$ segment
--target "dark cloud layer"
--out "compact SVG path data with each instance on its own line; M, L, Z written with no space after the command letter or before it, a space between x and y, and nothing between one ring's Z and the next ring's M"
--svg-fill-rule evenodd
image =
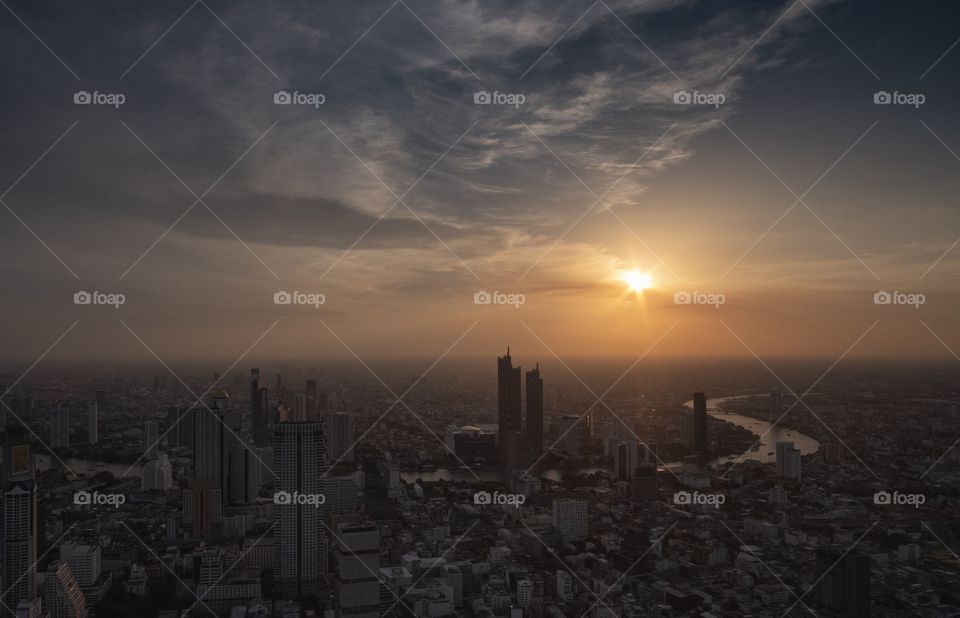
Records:
M13 211L0 227L7 317L24 343L64 315L60 302L79 286L126 286L133 312L160 335L175 304L200 317L224 316L210 337L253 329L272 309L261 304L279 285L322 288L343 301L329 312L383 324L385 299L403 297L410 313L395 320L424 341L445 339L415 325L424 308L454 316L473 289L513 285L549 296L555 310L579 312L586 295L613 303L622 295L608 286L620 268L644 267L663 279L714 280L794 201L764 165L800 194L878 119L879 125L808 198L823 224L800 208L740 263L723 285L744 286L759 303L758 285L785 282L820 290L836 285L876 287L857 257L887 277L914 280L954 242L957 162L939 140L960 152L954 76L960 54L949 55L924 74L953 41L956 9L931 2L916 10L885 2L866 8L840 1L710 3L691 0L624 2L390 2L389 3L239 2L62 5L13 2L0 15L2 128L0 193L61 139L3 199ZM880 89L927 93L922 111L874 107L871 93ZM121 108L73 104L78 90L125 95ZM278 90L325 95L320 107L273 104ZM675 105L677 91L724 94L723 106ZM477 91L523 95L523 105L475 105ZM943 287L957 267L951 255L927 281ZM202 353L189 345L197 337L183 336L180 355ZM926 214L904 225L901 215L910 207ZM215 183L204 202L183 215Z

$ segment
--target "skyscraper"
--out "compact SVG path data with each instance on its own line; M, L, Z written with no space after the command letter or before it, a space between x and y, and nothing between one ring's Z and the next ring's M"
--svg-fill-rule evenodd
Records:
M634 478L639 461L639 446L636 440L630 439L621 442L617 444L614 456L615 477L617 480L628 481Z
M647 443L645 444L641 444L642 462L645 465L657 466L659 462L658 445L655 443Z
M799 480L801 477L801 454L792 441L781 441L776 443L776 471L778 476Z
M267 428L266 409L265 402L261 399L260 372L259 368L252 368L249 380L250 412L250 426L253 428L254 440L258 447L267 445Z
M324 433L321 423L296 422L275 424L273 435L274 472L277 476L275 483L274 517L275 521L275 561L274 572L282 594L289 598L298 598L317 591L321 576L326 573L326 538L321 526L322 511L314 505L298 502L297 497L321 494L321 469L326 462Z
M227 484L225 488L225 502L232 503L249 504L256 499L261 483L261 463L255 455L250 445L244 443L241 439L230 436L227 442L228 446L227 455Z
M782 408L782 393L779 391L771 391L769 395L769 407L771 415L773 415L774 420L778 419L780 416Z
M169 407L167 411L166 422L168 444L185 447L192 449L195 447L194 439L195 421L195 408L181 409L174 407Z
M100 544L85 545L66 542L61 545L60 552L60 559L67 563L77 583L81 588L94 585L101 574L102 568L102 550Z
M363 618L379 618L379 600L380 582L376 575L380 567L380 535L378 527L372 524L339 524L337 530L336 604L338 617Z
M531 452L534 461L542 455L544 446L543 441L544 402L543 391L543 381L537 364L536 369L526 372L526 427L527 447Z
M822 547L817 554L817 575L819 579L815 589L815 597L818 604L833 611L834 615L852 618L865 618L871 615L871 557L853 552L845 555L837 550Z
M66 408L58 407L50 411L50 442L49 444L51 448L62 448L69 447L70 427L69 411Z
M705 458L708 450L707 421L707 409L706 398L703 392L694 393L692 419L692 441L695 452L701 458Z
M157 458L151 460L144 466L141 478L141 491L166 491L172 488L173 484L173 471L171 463L166 453L159 453Z
M326 415L323 419L324 434L327 441L327 459L329 464L350 464L354 462L354 434L355 430L353 417L347 414L339 413Z
M207 482L194 482L192 487L183 492L183 517L184 525L192 530L193 536L197 538L205 538L216 532L222 521L222 494L221 489Z
M7 616L23 601L31 604L37 599L35 575L37 552L37 497L34 475L33 456L27 434L22 425L3 414L2 459L2 503L0 507L0 562L3 589L0 593L0 599L5 605L2 615Z
M634 477L631 482L631 496L634 500L646 502L651 502L657 500L658 490L658 486L657 467L655 465L643 464L637 467Z
M588 536L588 501L565 498L558 498L553 500L553 523L559 534L562 541L566 542L573 541L582 541Z
M319 420L319 405L317 385L316 380L311 379L306 381L305 390L306 405L305 410L306 415L304 420L313 422Z
M222 389L214 397L213 402L209 409L205 407L194 410L194 481L205 482L222 489L226 486L225 452L226 440L230 435L225 426L225 415L228 396Z
M88 442L92 445L96 445L98 441L98 407L95 402L88 405Z
M562 416L558 421L559 436L557 446L562 450L570 454L575 455L579 454L587 435L587 419L581 417L575 414L570 414Z
M147 420L144 425L143 438L145 457L148 460L153 460L157 458L159 450L159 423L155 420Z
M68 565L63 562L56 560L49 564L43 579L43 606L51 618L85 618L87 614L85 607L85 600L82 592Z
M259 447L269 446L270 442L270 428L272 424L268 392L267 388L259 388L256 393L256 400L255 415L252 422L254 438L254 443Z
M509 466L508 462L516 460L516 453L511 453L509 449L516 446L516 441L508 438L508 434L522 430L521 390L521 367L514 368L508 346L506 356L498 358L498 438L500 454L501 467Z

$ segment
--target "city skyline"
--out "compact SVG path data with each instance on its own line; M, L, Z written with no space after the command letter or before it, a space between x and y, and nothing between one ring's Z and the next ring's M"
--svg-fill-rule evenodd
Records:
M957 3L830 0L486 0L258 3L251 0L56 5L0 0L0 132L0 462L0 618L800 618L960 618L960 243L960 7Z

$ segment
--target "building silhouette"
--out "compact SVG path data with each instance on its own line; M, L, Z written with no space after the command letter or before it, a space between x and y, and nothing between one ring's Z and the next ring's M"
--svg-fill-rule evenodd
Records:
M585 540L588 534L588 501L566 498L558 498L553 500L553 525L557 530L562 541L567 542Z
M300 598L318 591L321 578L327 571L327 538L321 522L323 510L312 504L301 503L299 498L320 495L322 491L321 474L326 462L325 438L321 422L293 422L275 424L273 435L274 472L277 476L274 483L275 556L274 575L285 598Z
M95 402L89 404L87 409L88 411L88 442L92 445L96 445L98 441L98 407Z
M820 579L815 588L815 598L819 605L832 611L833 615L849 618L865 618L871 615L871 564L870 557L852 552L846 554L833 548L823 548L817 552L817 575Z
M144 425L143 437L145 457L148 460L155 460L159 452L159 423L155 420L147 420Z
M534 369L526 373L526 432L527 446L534 461L542 455L544 446L543 430L544 412L543 381L540 374L539 363Z
M692 442L694 450L699 458L703 459L707 456L708 452L707 417L707 406L705 394L701 392L694 393L691 428L692 432Z
M614 475L617 480L626 481L632 480L639 464L639 445L637 441L633 439L629 439L619 442L616 446L614 454Z
M267 389L260 386L260 370L257 368L252 368L249 382L250 394L250 415L253 432L254 443L259 447L269 446L269 434L268 401Z
M380 567L380 533L378 527L372 523L338 525L336 537L336 613L337 617L364 618L380 618L379 608L380 582L376 574Z
M801 454L799 449L795 448L793 441L781 441L776 443L776 458L775 465L777 475L782 477L799 480L801 477Z
M43 607L51 618L85 618L87 615L83 593L69 567L66 563L56 560L49 564L43 578Z
M338 413L336 414L329 414L323 417L324 436L327 441L327 461L332 465L352 464L355 460L354 453L354 418L348 414Z
M224 488L224 451L225 433L222 402L225 402L225 397L216 397L210 409L204 408L195 410L194 417L194 481L208 483L219 488Z
M50 411L50 435L49 444L50 448L65 448L70 446L70 419L69 410L62 407L58 407Z
M498 358L498 439L500 463L504 476L516 466L519 446L516 434L522 430L522 404L521 367L513 367L510 351L508 346L506 355Z
M37 551L37 496L33 470L33 457L27 434L20 425L7 423L5 418L3 441L3 487L0 529L2 536L1 557L3 594L0 598L4 603L3 616L10 615L10 610L15 610L21 601L33 602L37 595L35 578Z
M204 481L194 482L193 486L183 491L183 518L184 526L190 529L194 538L208 538L219 532L222 521L222 509L223 499L221 487Z

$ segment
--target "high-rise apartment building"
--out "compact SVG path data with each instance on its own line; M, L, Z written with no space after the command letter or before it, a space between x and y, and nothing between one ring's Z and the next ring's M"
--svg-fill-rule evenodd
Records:
M66 563L56 560L49 564L43 578L43 606L50 618L86 618L87 615L84 596L70 568Z
M65 448L70 446L70 419L69 410L62 407L58 407L50 411L50 437L49 444L50 448Z
M78 585L82 587L95 585L102 571L102 552L100 544L84 545L79 545L67 542L60 547L60 559L67 563Z
M159 423L155 420L149 420L144 423L143 438L145 458L149 461L157 458L159 451Z
M323 419L324 434L327 441L327 460L330 465L351 464L355 461L354 453L355 431L353 417L346 413L327 414Z
M226 450L228 439L232 437L230 431L226 427L226 413L229 396L222 389L214 396L212 406L194 409L194 481L205 482L223 490L226 486Z
M327 545L325 532L321 523L322 509L305 501L322 493L321 470L326 462L324 433L321 423L305 422L275 424L273 435L274 472L277 476L274 485L275 497L273 510L276 526L274 530L275 563L274 574L283 595L294 599L316 592L327 569L326 560Z
M553 523L559 534L562 542L579 541L586 539L588 532L588 502L583 500L564 498L559 498L553 500Z
M616 445L614 456L615 479L629 482L635 475L637 466L639 465L639 445L637 441L633 439L629 439L621 442Z
M154 459L145 464L141 478L141 491L169 491L173 486L173 470L172 465L167 454L161 452L156 459Z
M193 486L183 491L183 521L185 526L192 530L193 538L206 538L217 532L222 522L222 493L220 488L209 483L201 481L195 482Z
M15 609L22 600L32 604L36 596L35 576L37 553L37 496L33 473L33 457L27 434L19 424L10 423L6 418L3 436L2 502L0 506L0 535L0 553L0 565L3 589L0 593L0 600L10 609Z
M799 480L801 477L801 451L795 447L793 441L782 441L776 443L776 469L777 475L782 477Z

